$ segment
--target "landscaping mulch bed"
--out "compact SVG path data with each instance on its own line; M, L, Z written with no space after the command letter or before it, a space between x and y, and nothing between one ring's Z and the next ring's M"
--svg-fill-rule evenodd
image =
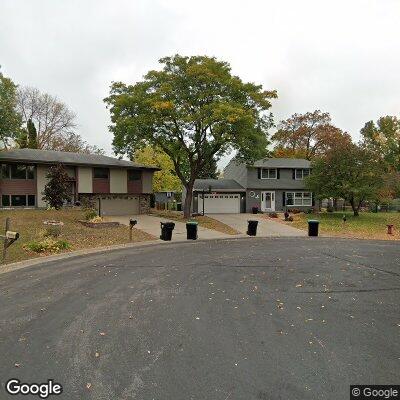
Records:
M93 222L85 220L78 220L78 222L87 227L96 229L115 228L120 226L120 224L119 222L111 221Z

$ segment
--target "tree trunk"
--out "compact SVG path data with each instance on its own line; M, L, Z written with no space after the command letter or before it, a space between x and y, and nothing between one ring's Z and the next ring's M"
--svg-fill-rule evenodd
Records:
M193 189L194 183L189 183L187 188L186 189L186 193L184 205L184 210L183 208L184 214L184 218L190 218L191 214L192 201L193 197Z
M333 198L333 207L334 211L338 211L338 200L335 196L335 198Z
M359 210L361 202L361 200L357 206L356 205L353 198L351 200L350 198L350 202L353 212L353 214L355 217L359 216Z

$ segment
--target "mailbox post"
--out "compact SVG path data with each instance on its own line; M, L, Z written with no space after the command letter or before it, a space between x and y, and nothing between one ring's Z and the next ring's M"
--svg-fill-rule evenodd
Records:
M20 236L18 232L10 231L10 218L6 218L5 232L4 235L0 235L0 236L3 240L3 244L2 263L5 260L8 247L17 240Z
M131 218L130 218L129 222L129 226L130 230L129 237L130 241L132 241L132 233L133 227L137 224L137 220L135 220Z

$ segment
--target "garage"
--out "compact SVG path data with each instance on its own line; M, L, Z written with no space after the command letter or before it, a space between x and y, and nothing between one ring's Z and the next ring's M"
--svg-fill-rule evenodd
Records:
M233 213L240 213L240 200L241 196L237 193L227 193L223 194L199 194L198 199L198 212L203 214L203 202L204 204L204 213L207 214Z
M128 196L130 197L118 198L119 197L114 198L106 197L100 198L100 212L101 216L131 215L139 214L139 196Z

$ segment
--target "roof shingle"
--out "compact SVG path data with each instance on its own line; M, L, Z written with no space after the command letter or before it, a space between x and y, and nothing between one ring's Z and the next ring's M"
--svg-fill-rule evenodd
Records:
M159 168L140 164L107 156L94 154L87 154L67 152L35 149L14 149L8 150L0 151L0 161L17 161L38 164L45 164L60 163L68 165L97 166L110 167L135 168L155 170L159 170Z

